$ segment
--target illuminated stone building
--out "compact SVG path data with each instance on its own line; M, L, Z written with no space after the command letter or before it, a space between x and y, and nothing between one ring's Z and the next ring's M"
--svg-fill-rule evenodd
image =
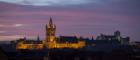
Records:
M46 36L45 34L46 38L45 39L41 41L40 39L39 41L39 36L36 41L34 40L26 40L25 38L23 39L18 40L16 47L18 49L24 49L33 50L37 49L38 51L38 49L49 48L49 49L56 48L75 48L75 49L84 47L86 43L85 42L84 40L80 40L80 38L78 38L74 36L75 37L69 36L65 36L61 37L63 36L58 37L57 38L55 34L56 32L56 26L57 25L53 24L52 18L50 18L49 24L46 25Z
M20 39L16 42L18 42L16 46L16 49L21 49L22 51L22 49L35 50L40 50L44 48L44 45L42 41L41 42L38 36L37 40L27 40L26 38Z
M53 42L48 42L48 46L47 44L48 48L75 48L75 49L84 47L85 46L85 42L81 40L78 40L80 39L74 36L59 36L61 37L57 38L57 40Z
M61 37L63 36L57 37L55 35L56 29L56 25L54 25L51 18L50 19L49 23L50 24L46 25L46 39L45 44L47 47L51 49L52 48L81 48L85 46L85 42L80 40L76 37L73 37L68 36L70 37L66 36L68 37L65 36ZM69 42L71 41L73 40L78 41L76 42ZM70 39L72 38L72 40ZM64 38L64 39L63 40L63 38Z

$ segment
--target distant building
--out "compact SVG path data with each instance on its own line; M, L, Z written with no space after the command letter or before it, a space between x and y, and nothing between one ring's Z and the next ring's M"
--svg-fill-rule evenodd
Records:
M49 24L47 24L45 28L46 28L45 31L46 31L45 34L46 32L45 37L47 37L43 40L40 40L39 36L38 38L37 36L37 40L28 40L25 38L17 40L16 49L24 49L35 50L47 48L51 49L56 48L73 48L78 49L76 48L81 48L89 46L97 47L102 48L102 47L104 48L105 46L108 47L110 46L111 48L115 46L118 46L119 44L124 45L128 45L129 43L129 37L122 37L120 31L116 31L115 30L114 35L109 35L101 34L99 37L98 35L95 41L94 39L82 38L83 37L78 38L75 36L62 36L56 37L55 32L56 34L56 26L57 25L53 24L52 18L50 18Z
M51 17L48 25L46 25L46 36L45 40L43 40L41 41L38 36L37 40L27 40L26 38L22 39L19 39L17 42L16 48L19 49L24 49L33 50L37 49L50 48L48 49L57 48L81 48L85 46L85 41L81 40L80 41L77 37L73 36L75 37L71 36L64 36L56 37L55 35L56 29L56 25L53 24L52 18Z
M116 41L120 42L120 44L124 45L128 45L129 43L130 38L129 37L125 37L125 38L121 36L121 35L120 31L116 31L115 33L114 31L114 35L108 35L102 34L99 36L97 36L96 40L103 40Z

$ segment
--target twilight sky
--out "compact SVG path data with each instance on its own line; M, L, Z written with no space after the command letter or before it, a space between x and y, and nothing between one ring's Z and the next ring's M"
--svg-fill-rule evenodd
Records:
M93 36L95 37L99 35L101 34L99 33L108 34L113 34L114 31L119 30L122 32L122 36L127 37L125 36L130 36L132 42L133 41L140 41L139 39L140 33L140 0L0 0L0 41L5 40L12 40L26 36L26 37L30 38L34 38L38 35L39 35L43 38L44 38L45 32L45 24L47 24L50 16L52 17L54 22L57 26L57 36L64 35L73 36L71 35L76 35L80 36L89 37Z

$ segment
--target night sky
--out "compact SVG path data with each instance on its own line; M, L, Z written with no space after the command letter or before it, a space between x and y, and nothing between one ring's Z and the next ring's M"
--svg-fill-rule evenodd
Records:
M45 26L48 22L51 16L54 22L57 26L57 36L63 35L70 36L80 36L89 37L93 36L96 37L101 34L99 33L108 34L113 34L114 31L119 30L123 33L122 34L123 37L130 36L131 41L140 41L140 16L140 0L0 0L0 41L5 40L13 40L18 38L25 37L25 36L29 38L36 38L39 34L43 40L45 33Z

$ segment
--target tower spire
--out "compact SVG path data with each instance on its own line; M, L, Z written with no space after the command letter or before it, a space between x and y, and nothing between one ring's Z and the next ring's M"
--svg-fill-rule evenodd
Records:
M54 25L51 17L50 18L49 23L46 27L46 40L49 41L54 41L55 39L55 34L56 28L55 23Z
M37 39L37 41L40 41L40 38L38 34Z
M49 26L52 27L53 26L53 22L51 17L50 16Z

